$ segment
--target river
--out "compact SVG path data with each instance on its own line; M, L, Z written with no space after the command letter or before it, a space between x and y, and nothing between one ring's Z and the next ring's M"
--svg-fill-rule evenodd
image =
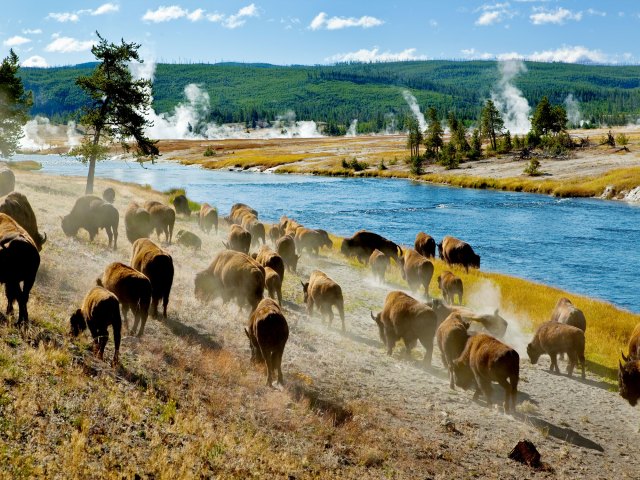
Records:
M109 160L98 164L96 176L148 185L162 192L172 187L184 187L189 198L217 206L221 213L226 214L233 203L244 202L257 209L263 221L272 222L285 214L312 228L322 228L344 237L362 228L377 232L399 243L412 245L416 232L423 230L439 241L444 235L452 235L469 242L482 259L482 269L506 273L608 301L635 312L640 312L640 294L636 283L640 262L640 208L619 202L590 199L558 199L543 195L437 186L410 181L368 178L337 178L301 175L286 175L210 170L163 161L143 168L133 161ZM75 160L57 155L37 156L44 173L62 175L86 175L87 167ZM18 155L16 160L35 157Z

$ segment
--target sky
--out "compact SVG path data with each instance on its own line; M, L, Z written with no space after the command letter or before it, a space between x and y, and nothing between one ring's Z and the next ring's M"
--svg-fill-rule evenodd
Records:
M0 24L0 55L3 59L13 47L24 66L60 66L92 61L91 47L96 41L96 30L108 40L141 43L143 57L162 62L261 62L284 65L295 64L325 64L346 61L380 61L438 59L496 59L517 58L546 61L640 64L640 0L585 1L581 0L512 0L503 2L412 0L403 1L353 0L117 0L108 1L76 0L4 0Z

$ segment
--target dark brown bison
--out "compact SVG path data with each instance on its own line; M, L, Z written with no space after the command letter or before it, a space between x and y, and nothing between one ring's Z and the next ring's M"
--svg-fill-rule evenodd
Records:
M284 233L284 229L281 229L276 223L269 228L269 232L268 234L270 239L274 245L274 247L277 241Z
M15 220L4 213L0 213L0 284L4 284L7 301L6 315L13 314L13 304L17 301L19 310L18 319L18 324L26 324L29 320L27 304L28 304L30 292L33 286L40 263L40 256L37 248L32 238Z
M626 399L631 406L635 406L640 398L640 360L635 360L631 359L623 364L619 361L618 381L619 387L619 393L622 398Z
M210 233L212 227L215 228L216 235L218 232L218 214L217 209L213 207L207 203L201 205L199 213L198 222L201 229L206 233Z
M225 248L248 254L250 249L251 243L251 233L239 225L233 224L230 229L229 232L228 242L223 242Z
M388 355L392 354L394 346L398 340L403 339L409 357L418 340L425 349L424 362L428 368L431 364L434 338L437 326L437 318L435 312L425 304L400 291L392 291L386 297L382 311L375 316L371 312L371 316L378 326L380 338L387 348Z
M3 165L0 165L0 196L6 195L12 192L15 188L15 175L12 170L7 167Z
M171 244L174 226L175 224L175 217L176 213L173 208L156 201L146 201L143 207L149 212L152 226L155 230L157 236L160 238L161 233L164 233L166 242Z
M320 229L310 229L303 227L296 230L295 236L294 238L298 252L302 254L305 249L317 255L322 247L326 247L330 249L333 247L333 243L329 237L328 233L324 230Z
M148 238L151 234L153 230L153 225L151 221L151 216L148 211L135 202L131 202L128 207L125 213L125 228L128 241L133 244L138 238Z
M271 299L263 299L250 316L248 328L245 328L245 332L250 341L251 355L252 361L266 364L267 374L267 386L272 386L273 380L273 372L277 370L278 383L283 386L283 378L281 366L284 349L289 336L289 330L287 322L279 306Z
M265 245L263 245L258 252L251 256L260 264L265 267L269 267L273 269L279 275L281 280L284 281L285 267L284 261L281 256L269 247Z
M412 249L406 249L402 257L397 259L402 276L407 282L412 292L416 291L422 286L427 297L429 297L429 287L434 271L433 265L429 260Z
M265 265L265 288L267 289L269 296L273 299L277 299L279 305L282 305L282 278L276 271L269 267Z
M582 378L585 379L585 359L584 355L585 345L585 339L584 332L576 327L552 321L541 324L537 329L533 339L527 346L527 352L532 364L536 364L539 358L543 354L548 354L551 359L550 371L560 373L557 361L557 354L563 353L567 353L569 360L567 371L568 375L572 376L575 365L579 363L582 369Z
M191 248L195 250L200 250L202 243L201 239L195 234L189 231L181 229L177 232L176 237L176 242L180 245Z
M423 232L419 232L416 236L414 244L414 249L420 254L427 258L431 258L435 257L436 243L434 239L429 235Z
M375 249L369 258L368 262L370 266L375 278L379 280L380 282L384 282L386 270L390 264L390 260L389 257L379 250Z
M116 194L114 189L110 187L108 187L103 191L102 196L103 200L108 203L113 204L115 200Z
M436 313L439 324L443 321L452 313L458 313L466 322L470 323L469 332L483 332L488 333L497 338L503 338L508 327L508 323L499 313L497 308L493 314L478 314L469 308L460 306L448 305L440 299L434 299L428 302Z
M343 240L341 247L341 252L347 256L356 256L362 263L366 262L374 250L378 249L397 262L398 258L402 256L402 249L395 243L375 233L364 230L360 230L351 237Z
M41 235L38 230L36 217L26 196L18 192L13 192L3 198L0 198L0 213L4 213L11 217L23 228L28 232L39 251L41 250L43 245L46 241L46 234Z
M265 282L265 272L263 267L249 256L241 252L230 250L224 250L217 254L208 268L196 274L195 281L195 297L201 300L208 301L220 297L224 303L232 299L236 300L237 304L241 307L247 304L254 310L263 297Z
M442 292L444 300L449 303L454 305L456 294L458 298L458 304L462 305L463 291L463 284L461 279L449 271L446 271L437 277L437 282L439 287Z
M120 312L120 305L116 296L105 288L97 286L89 291L83 301L82 307L74 312L70 318L71 334L76 337L89 327L94 343L93 352L103 361L103 355L109 337L108 326L112 326L114 341L114 355L112 363L114 367L118 364L122 322Z
M463 320L461 316L456 313L451 313L438 327L436 333L436 338L438 346L441 352L443 366L449 370L450 388L454 390L454 377L453 362L460 356L464 349L469 336L467 331L469 327L469 323Z
M191 215L191 211L187 197L183 193L174 197L171 203L174 205L175 211L178 214L185 215L183 216L190 217Z
M323 318L326 316L329 320L329 326L331 326L334 317L333 310L334 305L337 309L342 323L342 330L345 331L344 301L341 287L336 282L321 271L316 270L311 273L308 283L302 283L304 299L307 309L307 313L310 318L313 313L314 306L317 306Z
M628 346L628 356L625 356L623 352L622 357L626 363L628 360L640 360L640 323L634 329L631 334Z
M445 236L441 242L438 245L440 259L444 260L448 265L462 265L467 272L469 267L480 268L480 257L474 252L472 247L467 243L451 236Z
M478 398L481 391L484 395L488 404L492 404L492 391L491 382L495 381L505 389L505 397L504 406L505 412L515 411L517 392L517 387L519 379L519 354L512 348L491 336L482 333L470 337L467 341L463 352L453 363L455 384L466 390L475 382L476 391L474 395L474 400Z
M101 278L96 279L97 285L105 288L116 295L121 305L123 318L128 331L135 335L137 330L137 336L142 337L148 316L152 293L152 288L151 283L146 276L133 268L119 262L113 262L107 266ZM134 317L134 322L133 329L129 330L129 325L127 316L130 309L133 313Z
M557 302L552 313L551 321L562 323L576 327L583 331L586 331L586 319L582 311L573 305L569 299L562 297Z
M108 236L108 245L115 250L117 246L119 215L116 208L99 197L92 195L86 195L77 199L71 212L63 218L61 222L64 233L68 236L72 237L76 236L79 229L83 228L89 233L90 241L92 241L100 229L105 229Z
M277 253L281 256L286 266L290 271L295 272L297 269L297 265L300 255L296 254L294 238L290 235L285 235L277 240L276 245L276 249Z
M162 300L163 310L163 317L167 319L167 307L174 277L174 268L172 256L147 238L139 239L134 242L131 263L132 267L145 275L151 283L152 288L152 292L150 313L154 318L158 318L158 305L160 300Z

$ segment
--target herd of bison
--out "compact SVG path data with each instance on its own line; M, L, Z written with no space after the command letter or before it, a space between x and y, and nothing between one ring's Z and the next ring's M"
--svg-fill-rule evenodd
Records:
M341 252L370 266L374 276L383 283L387 269L394 261L413 294L423 288L426 301L420 301L401 291L390 291L379 314L370 313L389 356L398 341L402 340L409 355L418 342L425 348L423 363L430 369L434 338L440 350L443 364L449 373L450 387L476 388L474 399L482 393L490 405L492 400L492 382L497 382L505 391L504 410L514 411L519 377L519 353L502 341L509 324L497 312L483 316L462 305L463 281L448 270L436 278L443 299L431 298L428 293L434 270L431 259L437 254L449 265L480 268L480 258L467 243L447 235L438 245L432 237L422 232L417 235L413 249L405 248L375 233L362 230L342 241ZM195 275L194 294L201 302L209 302L221 297L223 304L233 299L241 308L247 306L250 312L245 332L249 340L252 360L266 364L267 384L283 383L281 360L290 331L282 307L282 284L286 271L295 272L303 251L317 255L322 248L333 247L327 231L307 228L290 218L282 217L279 223L268 227L258 219L258 212L245 204L234 204L225 220L230 227L225 249L217 254L208 267ZM171 244L176 214L191 215L187 198L180 194L173 201L173 207L156 201L129 204L124 217L126 235L133 248L129 264L114 262L108 265L70 319L70 333L76 336L88 328L93 338L95 354L102 360L111 325L115 346L113 365L118 363L123 316L127 331L138 336L143 336L147 317L166 318L175 265L170 254L149 238L153 232ZM0 237L0 283L5 285L8 316L13 314L14 302L18 304L18 325L29 322L27 305L40 263L40 252L47 238L38 231L36 217L26 196L18 192L3 190L0 183ZM560 298L548 321L539 326L527 348L528 357L534 365L543 353L551 357L551 371L559 372L557 356L567 354L569 376L578 364L585 378L585 315L566 298ZM110 247L116 248L120 213L113 205L116 193L109 187L102 196L86 195L78 199L70 213L62 218L61 226L66 236L75 236L80 229L87 230L92 241L101 228L106 231ZM344 298L341 286L323 272L316 269L302 286L308 317L316 307L331 326L335 306L345 332ZM619 394L634 406L640 397L640 324L634 331L629 342L629 352L619 364ZM205 234L218 230L218 211L205 203L197 214L198 225ZM193 232L180 230L174 239L178 243L197 250L202 240ZM128 314L130 309L134 318L133 328L129 328ZM249 254L251 247L259 247L255 253ZM274 247L267 246L267 236ZM270 298L263 298L266 289Z

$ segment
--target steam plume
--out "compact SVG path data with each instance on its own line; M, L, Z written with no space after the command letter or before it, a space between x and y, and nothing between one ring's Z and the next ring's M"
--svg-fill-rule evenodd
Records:
M424 116L420 110L418 103L415 97L407 90L403 90L402 94L404 98L411 110L415 118L418 122L420 130L423 132L427 129L427 123Z
M567 118L570 125L575 126L581 126L583 123L581 115L580 106L578 101L571 92L565 99L564 102L567 114Z
M353 137L357 136L357 127L358 121L357 119L353 119L346 133L346 137Z
M499 62L498 66L501 77L497 84L497 88L491 95L493 101L498 109L501 113L504 120L505 128L513 134L522 134L526 133L531 129L531 125L529 117L531 109L521 90L514 86L513 81L519 74L528 72L525 65L521 60L513 59Z

